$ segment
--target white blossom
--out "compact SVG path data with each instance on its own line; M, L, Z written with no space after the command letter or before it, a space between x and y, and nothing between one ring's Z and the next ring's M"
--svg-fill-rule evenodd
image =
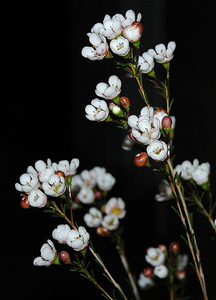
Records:
M37 189L36 190L32 190L29 194L28 197L28 201L30 206L35 207L41 208L45 206L47 202L47 197L41 190Z
M28 173L30 174L25 173L21 175L19 179L20 181L20 183L16 183L15 186L15 187L18 191L28 193L32 191L33 189L37 189L39 186L39 182L37 176L33 173Z
M80 201L81 202L85 204L89 204L93 203L94 199L95 199L94 194L94 193L90 187L84 186L80 189L80 190L78 194L77 195L77 196Z
M180 271L185 269L188 264L188 262L189 258L187 254L182 254L184 255L178 254L177 259L177 270Z
M104 173L106 174L103 174L97 177L96 181L98 186L101 190L108 191L112 189L116 181L116 180L113 176L113 175L109 173Z
M147 249L147 255L145 257L146 261L153 266L158 266L164 263L165 259L165 255L161 249L159 248L155 248L151 247Z
M106 215L105 215L103 219L101 224L103 224L101 225L111 231L116 230L119 226L119 220L116 215L112 214L108 214Z
M162 141L156 140L149 145L148 146L146 150L149 157L156 161L163 161L167 158L167 154L168 150L166 143Z
M110 47L113 53L118 55L121 56L126 56L130 51L129 41L123 37L118 37L118 38L111 41L110 43Z
M181 164L176 165L174 172L178 174L181 174L181 178L185 180L188 180L192 178L192 175L193 173L197 168L199 164L199 161L196 159L194 159L193 164L188 160L186 160Z
M139 287L144 290L148 289L154 286L155 284L152 278L149 278L143 275L145 274L141 273L140 273L139 277L138 282Z
M92 207L90 208L88 213L84 215L84 220L88 227L94 227L96 228L101 225L102 218L102 214L101 211L100 211L96 208L94 207Z
M58 240L58 242L62 244L62 243L66 243L66 241L68 234L71 229L69 226L70 225L65 224L62 224L58 225L56 229L54 229L52 233L52 237L57 240Z
M97 96L110 100L116 98L121 92L121 86L122 84L120 79L115 75L111 75L108 80L108 84L103 82L97 84L95 92Z
M42 185L43 189L46 194L51 196L54 197L58 197L62 195L65 191L66 189L64 177L60 176L56 174L54 174L50 176L48 182L44 182Z
M173 41L172 41L168 43L167 48L166 47L164 44L159 44L155 46L155 50L153 49L149 49L148 52L150 54L155 58L158 63L166 63L170 61L173 57L174 56L173 53L176 47L176 43Z
M36 266L50 266L53 262L55 258L57 253L53 243L52 241L48 239L47 242L48 243L43 244L43 245L40 250L41 254L41 256L34 259L33 264Z
M126 214L125 205L125 203L122 198L119 197L119 198L112 197L105 205L105 209L104 210L106 214L112 214L116 215L117 218L120 219L124 218Z
M210 169L210 165L207 161L207 163L203 163L196 168L192 174L192 177L194 181L195 181L197 185L201 185L205 183L209 180Z
M134 11L130 9L130 10L127 11L125 15L125 17L122 21L121 23L123 28L124 28L130 25L135 21L136 21L140 22L142 17L141 13L138 13L137 18L136 17L135 13Z
M167 267L164 265L159 265L155 267L154 270L154 275L161 279L163 279L167 277L169 272Z
M106 120L109 114L109 109L105 101L104 100L100 100L96 98L91 101L91 105L87 105L85 108L86 116L86 118L92 121L98 121L98 122Z
M117 37L121 34L122 30L121 20L116 18L111 18L108 14L106 15L105 16L103 22L103 29L99 28L101 29L100 32L108 39L113 39Z
M152 71L152 68L153 70L155 64L154 63L154 59L152 55L147 52L144 52L141 57L140 55L138 59L138 64L140 67L140 71L143 73L147 74Z
M171 198L172 194L172 190L170 185L168 181L164 179L163 179L159 186L159 194L155 195L155 200L159 202L166 201L164 200L169 200Z
M79 159L75 158L70 161L72 162L70 162L66 160L62 160L57 164L58 163L53 163L52 165L56 172L57 171L61 171L65 174L66 178L68 176L74 175L76 173L77 169L79 166Z
M79 226L78 229L78 230L73 229L69 231L66 241L66 243L76 251L80 251L87 247L89 242L90 236L89 234L83 226Z
M96 60L102 60L106 55L108 51L108 45L106 41L106 39L103 35L95 33L88 33L90 43L92 44L92 47L87 46L83 48L81 53L83 57L87 58L93 61Z

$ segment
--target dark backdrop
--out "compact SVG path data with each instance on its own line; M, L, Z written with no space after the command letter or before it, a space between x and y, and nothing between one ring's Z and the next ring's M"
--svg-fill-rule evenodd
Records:
M180 222L175 216L168 203L155 203L154 196L162 176L147 169L139 169L133 165L134 152L126 152L121 149L121 143L126 133L108 124L98 124L88 121L84 115L84 108L95 96L94 91L96 84L101 81L106 81L111 74L119 75L123 83L122 94L129 97L133 104L133 112L137 114L142 107L135 83L108 61L92 62L85 59L80 54L83 47L89 44L86 34L96 22L101 22L105 14L125 13L130 8L143 14L142 22L144 29L141 48L143 52L161 42L166 44L173 39L177 44L171 71L171 94L175 99L173 111L177 118L175 146L177 156L176 163L197 158L202 162L209 161L211 165L213 191L216 173L215 150L215 70L216 64L214 47L216 2L201 1L135 0L106 2L96 1L87 3L67 1L40 2L9 1L5 4L2 46L5 51L2 57L1 69L3 73L1 116L1 160L2 178L1 182L2 200L1 214L2 226L2 267L3 289L1 289L2 299L10 299L16 296L22 299L43 299L54 296L69 297L76 299L100 299L98 292L90 283L57 267L37 268L32 265L33 259L38 256L41 245L50 237L53 229L59 222L46 215L42 215L36 210L22 210L19 205L20 197L14 186L29 165L33 165L36 160L50 158L54 161L79 157L81 164L78 170L89 169L97 165L105 167L118 179L112 195L122 197L127 204L128 211L125 223L124 237L126 241L126 249L133 270L137 276L146 265L144 257L146 248L161 243L170 243L173 239L180 240L179 235L183 233ZM209 239L213 233L202 216L195 216L195 224L202 233L198 237L202 255L210 299L216 299L214 262L215 244ZM110 270L122 276L122 270L116 270L118 259L116 253L106 241L96 240L98 250L106 263L111 256ZM196 277L189 266L189 283L194 299L202 299ZM159 105L161 100L148 84L146 88L153 103ZM143 293L144 299L158 299L157 289L150 293ZM182 242L183 251L188 250ZM166 299L166 293L161 298Z

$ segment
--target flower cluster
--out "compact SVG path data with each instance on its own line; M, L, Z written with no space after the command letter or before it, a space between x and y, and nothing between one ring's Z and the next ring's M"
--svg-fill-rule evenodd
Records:
M204 188L205 188L209 181L210 169L210 165L208 162L200 164L199 166L199 161L198 159L194 159L193 163L187 160L185 161L181 164L179 164L175 167L174 172L181 176L182 179L185 180L193 180L196 184L201 186Z
M29 206L41 208L46 206L48 200L48 196L54 197L60 197L65 193L66 189L66 185L71 182L72 177L76 172L79 165L79 161L77 158L73 158L70 163L66 160L62 160L57 163L53 162L53 164L49 158L46 164L43 160L39 160L35 163L34 167L30 166L27 168L27 172L20 176L20 183L16 183L15 187L18 191L22 192L21 196L23 197L21 203L22 207L28 208Z
M172 242L168 248L164 245L159 245L155 248L151 247L147 249L147 253L145 257L147 263L150 264L150 267L145 268L140 275L138 280L138 284L141 289L147 289L155 285L156 285L157 279L164 279L170 276L175 280L182 281L186 276L186 271L185 269L188 263L188 257L186 254L182 255L180 253L180 246L178 242Z
M107 235L111 231L115 230L119 227L120 223L120 219L124 218L126 214L125 206L125 202L119 197L112 197L107 200L107 196L108 192L112 189L116 181L116 179L109 173L107 173L105 168L99 167L97 166L90 170L83 170L80 174L76 174L73 178L72 185L72 192L73 196L76 201L78 209L84 205L90 206L87 213L84 216L84 220L87 226L93 228L97 228L97 233L100 235Z

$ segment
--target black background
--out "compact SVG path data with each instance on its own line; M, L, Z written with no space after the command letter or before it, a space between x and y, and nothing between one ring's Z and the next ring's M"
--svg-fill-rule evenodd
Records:
M1 266L3 282L0 293L3 299L10 299L16 296L22 299L45 299L49 297L69 297L73 299L100 299L99 293L88 281L59 267L37 268L33 266L32 261L39 253L40 248L60 221L43 214L38 210L22 210L19 204L20 200L19 193L14 188L14 184L19 181L19 176L26 171L27 166L32 165L39 159L45 160L49 157L53 161L78 157L81 163L78 171L90 169L97 165L103 166L116 177L117 183L111 195L123 197L128 206L127 218L123 221L125 228L124 234L126 251L131 262L132 270L138 275L146 265L144 256L147 247L180 239L179 235L183 233L180 222L170 207L170 203L156 203L153 199L163 174L153 172L148 169L135 167L133 161L136 152L127 152L121 149L122 140L127 133L109 124L89 122L85 117L84 108L95 96L94 92L96 84L106 80L114 73L122 79L122 95L130 97L132 105L131 113L138 114L143 105L134 81L128 78L109 61L92 62L81 57L81 49L89 43L86 34L96 22L101 22L106 14L124 13L129 9L142 13L144 29L141 46L142 53L162 42L166 44L173 39L177 45L171 67L171 95L174 99L173 112L177 119L176 136L175 140L176 164L186 159L192 160L197 157L201 162L209 161L211 165L211 176L213 192L215 191L216 164L215 159L215 112L216 104L215 89L216 75L215 40L216 28L215 23L216 3L211 1L167 1L152 0L135 1L88 2L56 1L7 1L3 8L2 47L4 53L1 58L1 69L3 73L1 111L1 196L2 244ZM215 243L211 239L213 232L203 217L196 214L194 220L197 231L210 299L214 300L216 295L215 280ZM96 238L95 243L99 252L112 273L120 280L121 285L125 285L123 270L118 267L119 258L108 241ZM193 295L193 299L202 299L198 282L192 268L188 267L188 291ZM163 102L151 85L145 84L152 105L162 105ZM144 299L158 299L158 289L142 293ZM162 291L159 299L168 299L166 291ZM188 251L182 240L183 251Z

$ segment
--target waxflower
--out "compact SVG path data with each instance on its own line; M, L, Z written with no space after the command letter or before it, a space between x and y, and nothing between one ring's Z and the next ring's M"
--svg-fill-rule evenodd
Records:
M199 164L199 163L198 159L194 159L193 163L189 162L191 161L186 160L181 164L176 165L174 172L178 174L181 174L181 178L185 180L188 180L192 178L192 175L193 173L197 168Z
M79 159L75 158L73 159L72 159L70 163L66 160L60 160L58 164L54 163L53 164L54 169L57 171L62 171L66 177L69 176L74 175L76 173L77 169L79 166Z
M109 109L105 101L104 100L100 100L96 98L91 101L91 105L88 105L85 107L86 117L88 120L101 122L102 121L106 120L109 114Z
M166 201L164 200L169 200L172 196L172 191L171 187L169 183L166 179L163 179L159 186L159 194L155 195L155 200L159 202Z
M95 92L97 96L104 98L108 100L116 98L121 92L121 84L122 86L121 80L115 75L111 75L108 80L108 84L103 82L97 84Z
M96 228L101 225L102 218L102 214L101 211L100 211L96 208L94 207L92 207L90 208L88 213L84 215L84 220L88 227L94 227Z
M158 266L164 263L165 259L165 255L161 249L157 248L155 248L151 247L147 249L147 255L145 257L146 261L153 266Z
M115 214L107 214L103 219L101 224L103 224L101 225L111 231L116 230L119 226L119 220Z
M170 62L170 61L173 57L174 56L173 53L176 47L176 43L173 41L172 41L168 43L167 48L166 47L164 44L159 44L155 46L155 50L153 49L149 49L148 52L149 53L155 58L158 63L160 63L164 64Z
M77 199L78 197L79 201L85 204L89 204L93 203L94 199L94 194L91 188L87 186L83 186L80 190L78 194L77 195Z
M155 284L152 278L148 277L147 277L142 273L141 272L139 276L138 283L139 287L144 290L148 289L154 286Z
M143 25L139 22L136 21L132 23L132 24L125 27L122 32L123 37L124 37L129 40L128 41L132 43L137 47L139 46L139 42L143 31Z
M167 277L169 272L167 267L164 265L159 265L155 267L154 270L154 275L161 279L163 279Z
M58 225L56 229L54 229L52 233L52 237L57 240L58 240L58 242L62 244L62 243L66 243L66 241L68 234L71 229L67 224L60 224L62 225Z
M48 267L49 266L53 263L54 263L55 259L57 258L57 254L56 250L52 241L48 239L47 242L48 243L43 244L43 245L40 250L41 254L41 256L34 259L33 264L36 266L44 266Z
M141 13L139 13L138 12L137 19L134 11L130 9L130 10L127 11L124 18L121 23L123 28L124 28L130 25L135 21L140 22L142 17Z
M106 14L103 21L103 30L101 30L101 33L108 39L113 39L119 36L120 35L122 31L121 20L116 18L112 18L107 14Z
M113 214L119 219L121 219L125 217L126 213L125 206L125 202L120 197L118 198L112 197L105 205L105 206L104 210L106 214Z
M73 229L69 231L66 241L66 243L76 251L80 251L86 248L88 245L90 237L89 233L86 230L83 226L79 226L78 229L78 230Z
M113 176L113 175L109 173L105 173L97 177L96 182L97 180L97 184L100 189L104 191L108 191L112 189L116 181L116 180Z
M111 41L110 44L110 48L113 53L124 57L128 55L130 51L129 41L123 37L118 37L118 38Z
M150 156L153 160L158 161L163 161L167 158L167 154L168 150L166 143L162 141L156 140L158 141L153 141L149 146L148 144L147 150L146 148L148 156Z
M30 206L35 207L41 208L45 206L47 202L47 197L41 190L37 189L36 190L32 190L29 194L28 197L28 201Z
M108 51L108 45L104 36L96 33L88 33L90 43L94 46L92 47L88 47L88 46L83 48L81 53L83 57L87 58L93 61L97 60L101 60L107 55Z
M58 197L62 195L65 192L66 188L65 184L64 177L60 176L56 174L54 174L50 176L48 182L44 182L42 185L43 189L46 194L51 196L54 197Z
M206 183L207 181L208 183L210 171L210 165L207 161L207 163L203 163L196 168L192 174L192 177L194 181L195 181L197 185L202 185Z
M141 57L140 55L138 59L138 64L140 67L140 71L145 74L148 74L154 76L154 71L153 71L155 63L154 65L154 59L152 55L147 52L144 52ZM148 73L152 72L151 73L151 74Z
M16 183L15 186L15 187L18 191L28 193L32 191L33 189L37 189L39 186L39 182L37 176L33 173L27 174L29 173L25 173L21 175L19 179L20 181L20 183Z

